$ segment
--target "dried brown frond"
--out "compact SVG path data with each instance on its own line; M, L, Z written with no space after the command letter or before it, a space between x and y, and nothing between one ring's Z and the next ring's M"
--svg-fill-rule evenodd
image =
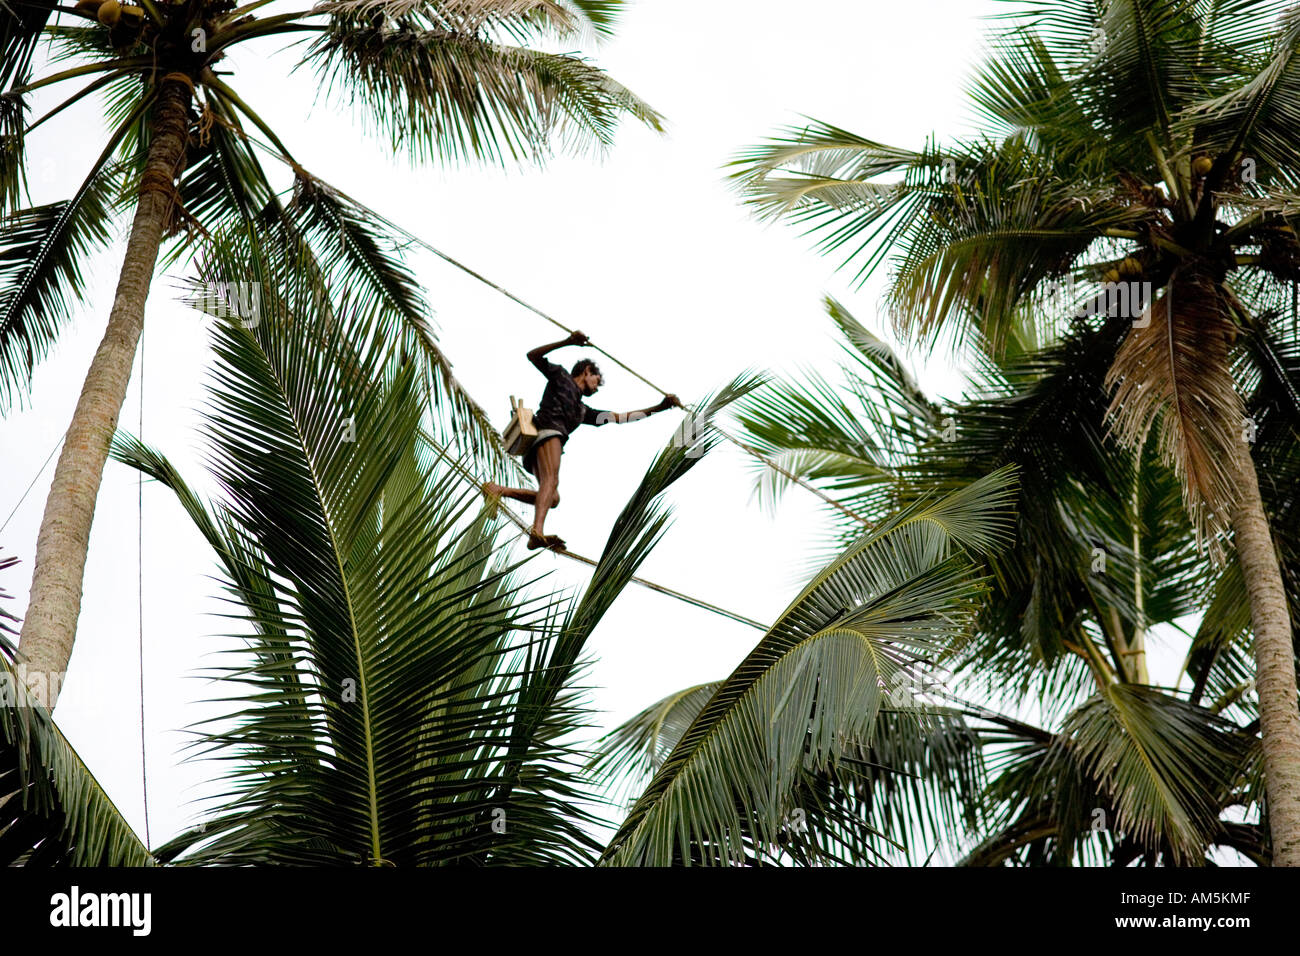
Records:
M1106 377L1106 387L1115 390L1107 412L1111 432L1128 447L1144 443L1152 427L1159 421L1158 443L1163 460L1182 478L1184 498L1201 547L1207 547L1216 562L1224 559L1222 536L1228 530L1235 493L1236 444L1246 439L1245 408L1233 385L1228 358L1229 342L1235 331L1227 300L1217 283L1206 277L1177 272L1169 284L1149 305L1122 344Z

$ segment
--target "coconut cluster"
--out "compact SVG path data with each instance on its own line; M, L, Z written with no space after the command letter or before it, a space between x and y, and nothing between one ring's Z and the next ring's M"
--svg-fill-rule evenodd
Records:
M1118 282L1122 278L1133 278L1139 276L1143 273L1143 267L1140 261L1133 257L1126 257L1116 265L1102 274L1102 281L1110 283Z
M115 46L124 46L135 40L139 35L144 23L144 11L142 7L122 3L118 0L78 0L74 10L95 17L99 22L110 29L110 34Z

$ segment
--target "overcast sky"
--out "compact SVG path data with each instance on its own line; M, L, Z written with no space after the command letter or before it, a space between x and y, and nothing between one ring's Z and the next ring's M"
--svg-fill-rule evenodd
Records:
M950 135L972 128L962 86L977 57L990 0L916 0L906 3L657 0L632 5L615 40L594 51L595 60L668 117L666 136L628 125L607 157L559 158L543 171L416 168L363 136L346 107L315 96L309 72L288 75L295 53L242 47L232 57L233 85L268 119L304 167L571 326L689 403L748 368L832 370L836 349L819 300L829 291L877 333L879 284L856 290L790 226L756 224L726 184L724 165L736 152L805 114L889 143L917 148L932 131ZM216 791L215 766L180 762L185 727L217 711L198 702L212 693L195 675L222 643L211 552L164 489L145 487L143 558L146 735L151 837L156 846L194 820L194 798ZM135 472L108 463L91 541L80 629L58 716L59 725L132 824L143 834L137 649L137 489ZM724 446L671 490L677 521L641 571L644 576L760 620L771 620L798 591L820 524L816 498L794 488L776 517L762 512L751 498L753 467L737 450ZM590 641L594 695L606 729L676 689L726 676L759 636L744 626L631 586ZM430 255L410 258L436 309L440 340L466 387L504 425L511 393L535 403L544 383L523 357L528 349L562 336L550 325ZM89 303L38 371L29 406L0 422L0 521L7 515L66 427L105 320L125 242L121 232L112 248L93 264ZM196 423L208 358L205 319L176 303L175 277L159 276L147 306L144 340L144 438L173 458L193 484L204 487ZM547 521L579 553L598 556L614 517L679 419L675 412L621 428L581 429L567 445L561 475L563 503ZM70 196L101 147L103 127L93 109L70 112L31 140L37 200ZM0 548L23 559L0 583L16 596L9 609L23 613L51 464L0 536ZM605 362L606 386L592 404L622 411L653 404L660 396ZM932 393L956 394L960 379L945 356L913 366ZM584 568L548 554L537 559L558 587L582 587ZM137 429L140 375L138 363L121 427ZM565 365L585 353L571 348L557 357Z

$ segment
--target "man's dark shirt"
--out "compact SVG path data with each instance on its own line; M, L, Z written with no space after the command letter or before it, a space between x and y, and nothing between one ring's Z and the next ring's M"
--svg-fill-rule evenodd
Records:
M611 413L588 407L582 400L582 392L567 370L542 358L541 363L548 382L533 420L535 426L538 430L551 429L561 432L561 443L566 442L569 434L581 424L600 426L612 420Z

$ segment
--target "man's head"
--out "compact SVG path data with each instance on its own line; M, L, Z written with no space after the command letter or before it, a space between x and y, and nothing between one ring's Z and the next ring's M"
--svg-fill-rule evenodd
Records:
M587 357L578 361L574 366L571 373L571 377L578 386L584 396L594 395L603 383L603 378L595 362Z

